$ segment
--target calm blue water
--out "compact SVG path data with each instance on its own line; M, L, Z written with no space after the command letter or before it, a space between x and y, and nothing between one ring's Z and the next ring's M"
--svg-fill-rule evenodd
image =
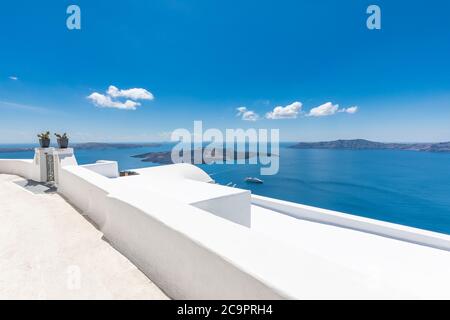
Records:
M260 177L266 182L262 185L248 184L243 181L246 176L259 176L259 165L201 165L218 183L225 184L231 182L241 188L249 189L256 194L344 212L362 216L450 234L450 154L428 153L408 151L394 151L320 150L299 150L286 148L283 144L280 150L280 170L277 175ZM96 151L78 150L76 154L80 164L91 163L102 159L119 161L121 170L155 165L131 158L130 155L152 151L169 150L169 145L155 148L117 149ZM0 158L32 158L33 152L21 152L13 154L0 153Z

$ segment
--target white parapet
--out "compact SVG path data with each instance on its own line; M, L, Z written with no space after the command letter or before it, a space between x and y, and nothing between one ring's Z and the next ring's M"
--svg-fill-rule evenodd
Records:
M34 148L34 158L33 162L36 167L34 170L33 180L40 182L45 182L54 181L58 184L59 175L59 171L62 167L70 165L77 165L77 161L72 148L63 149L55 148Z
M50 147L52 148L35 148L35 152L34 159L0 159L0 173L20 175L25 178L39 182L58 182L60 169L66 166L70 166L77 165L77 161L74 154L73 148L61 149Z
M82 168L83 167L99 174L105 177L110 178L115 178L119 177L119 172L118 165L117 161L112 161L100 160L93 164L82 165Z
M55 148L35 148L35 153L33 162L36 167L34 171L36 171L34 175L33 180L40 182L47 182L48 176L48 172L49 168L47 166L47 160L50 155L51 151Z
M290 202L261 196L256 195L252 195L252 203L257 206L278 212L294 218L350 229L381 236L400 240L408 242L445 250L450 252L450 236L438 233L397 224L381 221L335 211L323 209Z
M208 183L211 179L200 169L194 166L182 164L146 171L153 172L138 183L137 176L110 179L82 166L67 166L62 169L58 191L92 220L117 249L134 263L171 297L179 299L275 299L289 296L265 281L263 276L254 275L240 266L242 262L238 257L248 256L253 261L254 245L262 241L256 238L249 242L248 228L239 223L231 222L230 216L218 217L218 213L213 206L209 212L186 203L186 190L165 188L156 193L158 187L162 182L167 186L183 183L182 177L189 177L190 182L202 184L206 191L223 187ZM231 205L232 201L226 204L227 212L237 216L242 213L245 217L246 210L241 211ZM265 268L264 255L258 255L254 264ZM263 243L264 251L271 245ZM146 184L155 186L152 188L143 188ZM239 243L240 249L235 249L235 243ZM191 184L191 193L195 191ZM246 203L250 206L250 197ZM234 257L230 258L229 251ZM205 193L202 198L206 200Z
M38 166L35 165L32 159L0 159L0 174L8 174L17 175L29 179L36 180Z
M197 167L187 164L176 164L174 165L163 166L134 170L140 174L132 176L123 177L115 181L116 190L119 190L124 195L128 194L139 195L145 199L150 194L160 195L178 202L194 206L220 217L247 227L251 227L251 195L250 191L241 189L228 187L211 183L212 179L203 171Z
M238 189L229 193L229 188L209 183L212 179L198 167L184 164L135 170L140 175L111 179L80 166L69 166L61 170L63 176L59 190L98 225L103 234L118 250L132 261L172 298L181 299L272 299L283 298L306 299L337 299L448 298L450 253L436 248L448 248L449 237L424 231L343 214L262 197L253 196L248 225L240 219L247 219L247 193Z
M331 211L259 196L251 196L249 191L216 185L208 175L198 167L182 164L134 170L138 175L116 178L116 162L103 162L86 166L78 166L71 150L45 152L54 160L59 192L86 215L115 247L147 275L173 299L274 299L283 298L306 299L387 299L395 298L410 299L449 298L450 240L449 236ZM0 173L19 174L29 179L42 164L41 159L35 162L28 160L0 160Z

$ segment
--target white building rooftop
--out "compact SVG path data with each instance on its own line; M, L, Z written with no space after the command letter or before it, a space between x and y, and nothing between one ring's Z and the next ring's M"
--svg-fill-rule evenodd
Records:
M212 184L212 179L199 168L186 164L137 169L138 176L118 177L117 163L105 161L80 167L67 150L61 155L54 150L48 154L54 158L57 192L95 223L96 230L57 194L37 196L11 183L11 176L1 176L4 185L0 190L0 218L6 222L1 224L0 283L7 284L0 293L7 296L21 295L25 286L34 294L40 283L48 284L47 297L134 297L151 298L166 297L143 274L149 278L171 298L182 299L450 299L450 236L418 229L254 195L249 191ZM48 176L42 166L42 154L33 161L21 160L0 160L0 173L17 174L29 179L41 179ZM89 285L77 294L66 289L66 279L62 275L69 265L80 265ZM31 279L27 272L27 265L20 261L34 261L32 265L42 266ZM124 292L119 291L124 282L131 283Z
M322 272L315 264L309 265L299 259L297 266L305 265L298 272L303 274L305 278L301 289L302 293L299 292L300 282L292 281L297 287L291 288L306 299L325 299L329 298L344 299L363 299L367 298L378 299L403 299L407 298L416 299L445 299L450 297L450 253L447 251L346 228L294 218L284 215L276 214L272 211L253 205L252 210L252 227L255 231L281 243L292 252L300 252L310 256L310 261L321 261L327 264L328 272Z
M20 186L16 182L26 185L27 181L17 176L0 175L0 299L167 299L166 295L126 258L105 241L102 233L98 230L60 196L55 193L34 193Z

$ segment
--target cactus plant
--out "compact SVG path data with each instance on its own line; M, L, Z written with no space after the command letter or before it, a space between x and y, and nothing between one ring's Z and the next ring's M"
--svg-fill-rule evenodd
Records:
M55 133L56 138L57 136L57 141L59 148L63 149L67 149L69 140L66 133L62 134Z
M50 133L48 130L47 132L43 132L37 135L39 139L39 141L41 148L48 148L50 144Z

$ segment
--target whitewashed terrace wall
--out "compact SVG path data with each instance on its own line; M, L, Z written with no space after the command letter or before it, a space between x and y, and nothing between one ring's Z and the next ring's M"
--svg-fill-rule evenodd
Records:
M108 161L100 160L93 164L82 165L82 167L86 168L99 174L108 178L117 178L119 175L118 163L115 161Z
M260 299L301 298L305 295L304 288L308 288L307 296L323 297L324 292L310 292L320 288L316 282L334 284L327 287L327 294L331 297L340 297L342 288L354 285L351 292L364 292L368 290L356 287L360 283L351 269L345 271L338 265L330 266L329 261L297 250L293 251L271 239L249 232L246 228L189 205L181 204L173 200L150 194L146 197L128 191L126 195L115 189L112 180L80 166L66 166L59 171L59 192L91 219L117 249L134 263L171 297L177 299ZM253 195L252 204L297 218L329 224L443 249L450 250L450 237L440 234L346 214ZM13 174L32 179L35 166L32 160L14 160L0 160L0 173Z
M68 166L61 169L59 173L59 177L58 192L64 196L69 202L75 206L92 220L98 227L101 230L105 224L108 215L106 202L108 201L107 197L111 188L109 179L88 169L78 166Z
M34 179L37 170L36 166L32 160L24 159L0 159L0 173L6 174L17 175L23 177L27 179Z
M220 231L229 230L228 235L234 238L243 232L240 226L189 205L174 203L173 199L162 199L160 195L154 197L131 199L129 194L128 199L121 199L119 194L110 195L114 189L109 179L87 168L80 166L68 166L59 170L58 192L90 219L116 248L140 268L153 281L172 298L179 299L279 299L290 296L251 275L250 271L228 260L225 256L230 256L235 253L222 255L208 247L208 243L215 237L226 244L227 250L231 248L227 244L228 240L226 235L219 235ZM18 175L27 179L33 179L36 166L32 160L0 159L0 173ZM256 247L243 238L241 247L248 246L246 255L250 256ZM261 260L257 265L264 266L265 262L263 251L258 255ZM188 218L201 220L196 223L185 223ZM167 218L172 219L171 223L163 220ZM181 228L173 227L177 225Z
M442 234L405 226L381 221L352 215L334 211L318 208L256 195L252 195L252 203L257 206L276 211L295 218L342 227L387 237L431 247L450 251L450 236Z
M58 191L71 203L78 208L94 222L111 244L135 264L154 282L171 297L175 299L279 299L290 297L254 276L208 247L215 238L225 243L230 241L234 243L239 234L246 233L245 228L192 206L176 203L171 199L164 199L159 195L154 197L150 194L145 198L128 193L126 197L115 191L108 178L80 166L68 166L61 170ZM260 252L258 266L266 264L263 252ZM243 239L248 245L248 256L253 256L251 250L256 246ZM222 234L227 230L231 230L226 234Z

